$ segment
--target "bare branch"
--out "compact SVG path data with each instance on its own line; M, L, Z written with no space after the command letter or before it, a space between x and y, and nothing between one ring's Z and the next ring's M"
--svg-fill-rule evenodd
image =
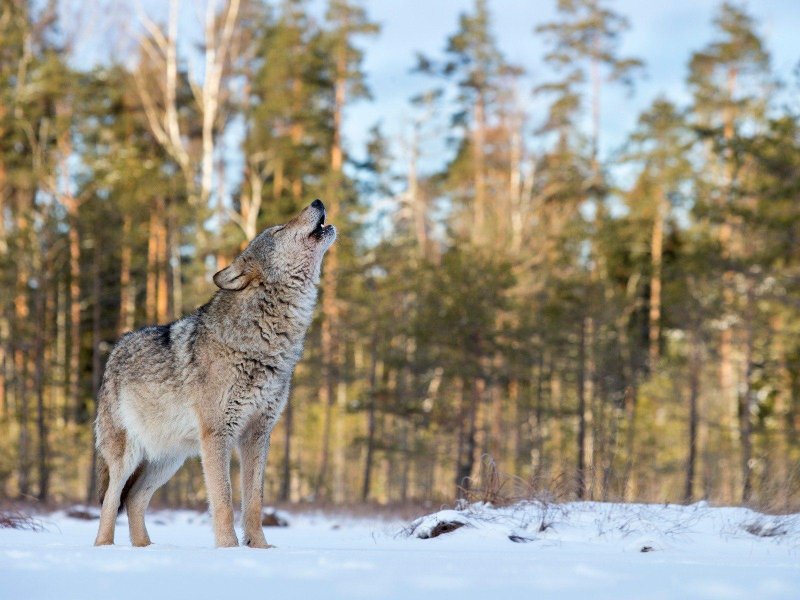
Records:
M160 27L151 19L149 17L141 6L141 1L137 0L135 4L136 13L143 25L154 41L166 56L169 43Z
M155 102L147 89L147 84L143 79L139 68L133 71L134 78L137 84L136 88L141 101L151 131L156 138L159 144L166 148L169 148L169 140L167 135L156 112L157 108Z

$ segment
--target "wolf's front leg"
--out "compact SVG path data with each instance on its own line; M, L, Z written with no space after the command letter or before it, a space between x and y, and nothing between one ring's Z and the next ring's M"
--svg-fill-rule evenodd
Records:
M270 441L268 422L266 415L255 416L242 434L240 441L242 501L242 515L244 531L243 543L249 547L258 548L267 548L271 547L266 541L262 527L263 482L265 465L269 449Z
M214 527L215 543L217 547L227 547L238 546L238 541L234 530L231 483L230 477L231 442L228 436L214 431L204 431L201 437L201 455L205 482L211 510Z

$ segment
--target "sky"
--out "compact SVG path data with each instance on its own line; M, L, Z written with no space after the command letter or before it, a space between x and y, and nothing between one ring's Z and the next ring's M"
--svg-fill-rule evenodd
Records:
M351 105L346 114L345 137L353 153L362 148L371 124L381 122L386 133L396 141L409 127L409 98L432 84L428 78L410 73L416 52L441 57L448 36L456 30L459 13L471 10L474 0L372 0L364 3L371 17L382 25L379 37L358 41L366 53L364 65L374 100ZM607 87L603 93L601 115L601 154L607 154L620 146L635 125L639 113L661 93L679 104L688 100L684 83L690 53L704 47L713 37L712 19L720 3L715 0L615 0L608 5L629 19L631 27L622 40L621 55L641 58L645 63L645 77L638 81L633 96ZM556 17L556 0L489 0L495 36L507 59L526 70L524 96L530 104L533 122L542 118L542 108L528 92L550 76L542 61L545 50L541 38L533 33L535 26ZM772 55L772 64L779 77L790 81L794 67L800 63L800 0L751 0L744 5L757 19L760 33Z

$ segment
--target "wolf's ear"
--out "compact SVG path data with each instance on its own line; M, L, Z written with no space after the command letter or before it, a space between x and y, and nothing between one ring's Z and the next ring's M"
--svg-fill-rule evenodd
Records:
M255 274L241 258L236 258L232 264L216 273L213 277L214 283L221 289L232 291L240 291L247 287L255 278Z

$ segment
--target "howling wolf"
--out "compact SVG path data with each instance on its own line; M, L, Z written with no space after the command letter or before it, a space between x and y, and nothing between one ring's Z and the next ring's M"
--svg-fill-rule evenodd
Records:
M230 458L235 447L240 453L244 544L251 547L268 548L261 525L263 475L272 431L287 402L292 374L302 352L303 343L315 305L323 255L336 239L336 228L325 224L325 207L318 199L287 224L266 229L228 266L212 278L219 289L211 300L193 313L170 324L147 327L122 336L109 357L98 399L98 412L95 426L102 510L95 546L113 544L116 513L127 505L131 541L136 547L151 544L143 517L153 493L171 477L188 457L200 453L217 547L237 546L231 497Z

